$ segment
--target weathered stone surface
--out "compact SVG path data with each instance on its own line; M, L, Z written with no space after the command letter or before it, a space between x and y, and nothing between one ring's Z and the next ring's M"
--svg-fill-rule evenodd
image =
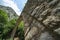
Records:
M60 33L59 33L60 31L58 32L58 30L56 31L56 29L60 28L60 0L28 0L28 1L22 13L23 19L25 24L25 28L24 29L26 29L24 30L25 31L25 40L60 40L60 36L59 35L60 35ZM60 30L60 29L59 30ZM57 36L58 35L58 36Z
M56 40L47 32L43 32L38 39L39 40Z

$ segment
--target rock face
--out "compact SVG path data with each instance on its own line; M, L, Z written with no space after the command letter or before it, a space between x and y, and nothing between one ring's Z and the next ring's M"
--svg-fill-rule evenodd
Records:
M9 20L13 19L14 17L14 19L17 18L18 18L18 16L14 10L12 8L0 5L0 10L6 11L8 14Z
M24 31L25 33L25 40L60 40L60 0L28 0L28 1L22 13L23 18L25 25Z

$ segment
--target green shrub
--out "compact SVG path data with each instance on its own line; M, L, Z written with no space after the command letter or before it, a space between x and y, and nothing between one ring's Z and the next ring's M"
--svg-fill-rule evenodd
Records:
M11 33L15 26L17 18L13 19L9 21L8 20L9 17L8 16L6 12L2 10L0 10L0 39L10 39L11 40L10 37ZM16 33L17 36L22 40L24 40L24 22L22 20L18 26L18 29Z

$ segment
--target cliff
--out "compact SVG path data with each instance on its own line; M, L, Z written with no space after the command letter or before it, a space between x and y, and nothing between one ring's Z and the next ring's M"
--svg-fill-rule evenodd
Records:
M24 9L23 10L22 14L25 25L24 30L25 36L25 40L60 40L60 1L58 0L28 0L26 4Z
M0 10L2 10L6 12L7 12L9 19L9 20L18 18L18 16L14 10L12 8L5 6L0 5Z

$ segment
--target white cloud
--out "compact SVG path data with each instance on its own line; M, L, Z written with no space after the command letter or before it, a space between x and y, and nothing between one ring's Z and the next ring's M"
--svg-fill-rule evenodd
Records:
M16 3L13 2L13 0L3 0L4 4L5 5L11 7L19 16L21 14L20 10L16 4Z

